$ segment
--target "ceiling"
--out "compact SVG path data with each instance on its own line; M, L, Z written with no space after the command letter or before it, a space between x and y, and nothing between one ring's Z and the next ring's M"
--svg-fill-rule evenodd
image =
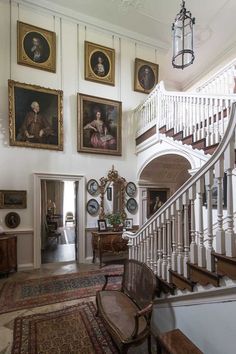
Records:
M194 27L194 37L195 59L194 64L183 70L177 69L173 69L171 65L171 26L174 19L180 8L181 0L66 0L49 0L58 5L63 6L82 14L100 21L111 24L117 28L138 34L142 40L146 37L160 49L166 53L166 64L161 76L166 80L171 80L179 83L183 88L191 84L195 78L213 68L214 63L218 63L236 44L235 38L236 26L235 16L236 10L236 0L186 0L186 8L191 11L196 20L196 24Z

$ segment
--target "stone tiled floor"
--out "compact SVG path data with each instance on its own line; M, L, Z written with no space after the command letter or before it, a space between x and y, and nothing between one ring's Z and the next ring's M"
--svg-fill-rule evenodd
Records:
M14 319L18 316L24 316L44 312L54 311L64 307L73 305L79 303L85 299L81 299L79 300L75 300L43 306L33 308L29 309L25 309L7 313L0 315L0 354L11 354L11 350L13 338L13 333ZM74 262L68 263L57 263L47 264L43 265L40 269L31 271L23 271L11 274L8 278L0 278L0 289L4 282L9 282L17 280L24 280L43 277L53 275L58 275L66 273L81 272L92 270L95 270L99 268L97 264L89 264L84 265L78 264ZM142 346L135 348L129 350L128 354L147 354L147 347L145 342ZM90 300L94 300L94 297L91 297Z

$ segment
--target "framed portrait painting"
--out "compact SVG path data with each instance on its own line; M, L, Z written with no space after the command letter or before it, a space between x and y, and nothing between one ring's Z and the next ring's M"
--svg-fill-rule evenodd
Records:
M82 94L78 94L78 151L81 152L114 155L121 155L121 116L122 106L121 102Z
M26 191L18 190L0 190L0 209L23 209L27 207L27 202L26 195L27 195Z
M28 24L18 21L17 24L17 36L18 40L17 51L17 60L18 64L24 65L47 71L56 72L56 36L55 32L54 32L41 28Z
M167 200L169 197L169 189L163 188L155 189L157 188L148 188L147 191L147 216L148 218L154 214Z
M25 147L42 148L56 150L63 150L63 127L62 106L63 92L59 90L50 89L9 80L8 82L9 98L9 129L10 145Z
M135 60L135 65L134 86L134 91L136 91L144 93L150 93L158 83L158 76L159 68L158 64L153 63L137 58Z
M85 41L85 80L87 80L110 85L115 85L115 50L104 46L89 42Z

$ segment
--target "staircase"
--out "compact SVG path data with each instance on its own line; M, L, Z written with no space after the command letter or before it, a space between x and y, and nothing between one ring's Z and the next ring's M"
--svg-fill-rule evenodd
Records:
M153 270L157 277L158 283L157 296L166 293L175 294L177 289L192 291L196 288L196 283L205 286L209 284L219 288L222 276L227 276L232 279L236 279L236 237L234 229L234 213L236 209L236 200L233 196L233 183L235 179L233 173L235 161L235 142L236 112L235 95L224 95L226 96L171 92L165 91L164 84L160 83L143 104L136 109L135 114L138 124L136 139L138 145L153 135L159 136L164 134L185 144L190 144L193 148L202 149L207 153L212 155L202 168L183 185L136 233L124 232L123 237L128 239L129 251L129 258L144 262ZM217 197L216 209L213 208L213 192ZM213 235L213 226L216 222L216 229ZM227 199L227 203L223 199L223 195ZM227 185L227 191L223 190Z

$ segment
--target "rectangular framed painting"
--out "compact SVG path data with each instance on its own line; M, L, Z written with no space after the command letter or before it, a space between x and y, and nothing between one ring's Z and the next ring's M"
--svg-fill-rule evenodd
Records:
M121 122L122 104L121 102L82 94L78 94L78 151L81 152L114 155L121 155Z
M127 218L129 219L125 219L124 224L124 228L128 230L131 230L133 227L133 219L131 218Z
M212 194L212 206L213 208L217 208L218 203L217 198L218 200L218 196L217 179L215 178L213 179ZM227 208L227 175L225 172L224 174L222 188L223 199L222 200L223 204L223 208ZM203 196L203 205L206 206L207 206L207 198L206 187Z
M98 230L99 232L103 232L107 231L107 227L106 220L104 219L100 219L96 222L98 222Z
M159 189L153 188L148 188L147 191L147 216L148 218L154 214L167 200L169 197L169 189L165 188L157 188Z
M0 190L0 208L3 209L22 209L27 207L27 203L26 196L27 195L26 191L18 190L20 191L14 190Z
M137 58L135 60L135 64L134 85L134 91L136 91L144 93L149 93L154 89L158 82L159 65L154 63Z
M104 46L89 42L85 41L85 80L87 80L109 85L115 85L115 50Z
M54 32L41 28L28 24L18 21L17 24L17 36L18 40L17 45L17 60L18 64L24 65L43 70L51 71L52 72L56 72L56 36L55 32Z
M57 150L63 150L63 118L62 109L63 91L51 89L8 80L9 100L9 131L10 145L16 146L38 148Z

